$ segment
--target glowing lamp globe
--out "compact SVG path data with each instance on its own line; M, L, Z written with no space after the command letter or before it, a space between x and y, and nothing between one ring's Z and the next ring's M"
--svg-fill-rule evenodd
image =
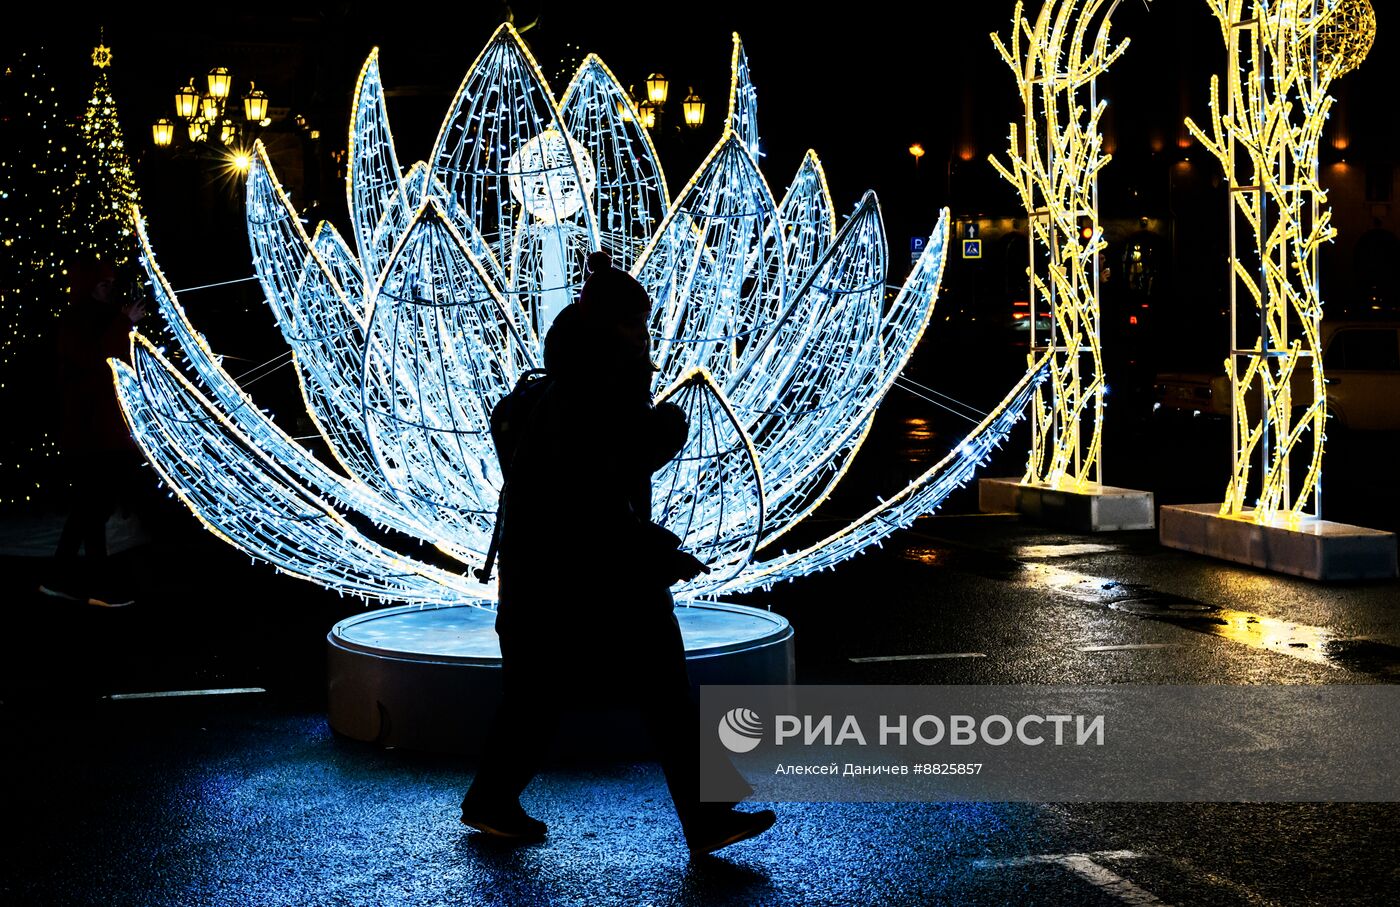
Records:
M1376 16L1369 0L1337 0L1336 4L1323 13L1323 18L1318 27L1316 40L1318 61L1322 66L1337 65L1337 77L1347 74L1359 67L1369 54L1374 43L1376 32Z

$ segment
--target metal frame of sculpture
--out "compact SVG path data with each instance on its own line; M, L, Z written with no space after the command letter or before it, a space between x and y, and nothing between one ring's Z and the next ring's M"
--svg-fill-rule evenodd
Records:
M1119 0L1046 0L1033 23L1023 15L1024 3L1016 3L1010 40L990 36L1001 57L1014 74L1025 110L1024 131L1012 123L1006 163L989 158L998 173L1016 188L1026 211L1031 235L1028 275L1031 289L1029 362L1048 353L1053 361L1047 387L1037 394L1032 411L1032 443L1022 483L1081 492L1101 484L1103 410L1106 391L1100 337L1098 254L1104 246L1098 213L1098 173L1112 158L1104 149L1099 120L1107 103L1097 97L1096 79L1128 48L1128 39L1109 47L1110 22ZM1050 311L1049 337L1037 336L1036 321L1042 309ZM1086 241L1080 236L1081 218L1092 223L1092 236Z
M1356 21L1368 21L1351 3L1334 0L1208 0L1229 52L1225 105L1221 106L1219 77L1212 77L1210 134L1188 118L1185 125L1223 165L1230 192L1231 337L1226 369L1232 383L1233 469L1220 514L1264 524L1297 522L1300 518L1320 515L1322 463L1326 422L1326 388L1318 341L1323 304L1318 273L1318 249L1336 235L1319 177L1319 144L1333 99L1327 92L1333 79L1359 63L1357 43L1341 42L1330 18L1349 7ZM1295 402L1295 389L1307 387L1306 403Z
M143 218L136 217L151 289L183 355L173 363L137 333L130 366L113 361L117 391L134 436L162 478L211 531L260 561L347 594L390 601L492 605L495 589L466 579L487 550L501 479L489 431L489 411L524 370L540 365L541 340L554 313L580 289L587 253L602 245L641 280L656 301L652 323L660 369L656 391L689 412L692 428L686 447L654 479L654 514L713 570L676 589L680 601L748 591L836 565L937 507L1007 436L1050 367L1046 352L987 418L939 464L849 526L792 554L758 555L825 500L869 433L876 410L928 325L943 270L948 232L946 210L896 298L885 301L887 250L878 201L868 193L838 233L821 162L809 151L779 205L755 163L756 121L746 58L736 35L730 123L709 157L672 204L652 145L616 78L595 56L585 59L558 105L517 32L503 24L468 71L429 161L400 171L389 128L377 52L370 54L357 84L346 175L354 248L325 222L309 236L259 147L247 181L247 222L255 270L288 346L308 411L335 463L321 463L246 396L190 321L157 264ZM456 573L389 549L355 529L350 513L433 544L463 564Z

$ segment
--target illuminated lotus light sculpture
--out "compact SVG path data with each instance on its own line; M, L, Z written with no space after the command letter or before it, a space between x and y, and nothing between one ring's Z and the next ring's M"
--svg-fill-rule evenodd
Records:
M241 390L190 322L155 261L144 221L137 218L152 290L183 354L183 371L137 334L131 366L113 362L119 396L134 435L163 479L213 532L257 559L346 594L399 602L491 605L495 590L468 577L488 548L502 478L489 434L489 412L524 370L540 366L542 339L555 313L578 293L588 252L603 247L644 284L657 304L651 321L660 369L656 391L686 409L692 425L687 447L654 478L654 514L713 570L676 589L682 601L744 592L833 566L934 509L1005 438L1046 371L1040 360L977 429L926 474L848 526L809 547L761 560L756 556L820 504L847 469L869 430L878 404L907 361L929 320L942 272L947 235L946 211L896 298L886 300L887 250L878 202L869 193L839 230L819 160L810 151L780 203L754 162L758 139L747 59L735 35L729 126L710 155L673 203L653 147L617 80L594 55L583 62L558 105L517 32L503 24L466 74L429 161L401 170L390 134L376 51L358 81L348 153L349 242L326 222L308 236L259 146L247 179L247 220L254 266L292 355L304 402L335 462L323 464L289 436ZM434 545L463 563L456 573L390 549L355 528L350 512Z

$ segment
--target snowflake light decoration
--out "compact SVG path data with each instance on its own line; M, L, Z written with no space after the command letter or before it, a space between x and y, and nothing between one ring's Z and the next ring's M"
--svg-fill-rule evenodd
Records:
M654 514L713 570L676 589L681 601L743 592L833 566L932 510L1002 442L1047 371L1042 359L951 454L888 501L814 545L759 561L756 555L816 508L842 476L869 432L877 406L901 371L929 321L943 269L948 227L945 210L920 259L893 299L886 292L887 249L878 202L870 192L838 230L821 162L809 151L781 202L775 199L755 161L758 138L749 63L735 35L729 121L716 147L673 203L651 142L625 91L596 55L584 60L558 104L516 30L502 24L467 73L428 161L401 170L389 127L376 50L367 60L357 86L349 146L350 243L326 222L308 235L259 146L247 181L247 222L255 269L292 355L306 407L336 462L323 464L279 428L237 385L193 325L155 262L144 220L136 217L152 291L184 354L185 374L140 334L133 334L132 366L113 361L117 391L134 436L162 478L211 531L255 558L343 593L398 602L492 605L494 590L469 578L488 548L502 478L489 434L489 411L525 370L540 366L542 338L557 311L578 295L588 252L603 247L646 286L656 304L651 321L660 370L656 390L691 416L688 446L655 477ZM391 550L358 530L347 511L432 543L463 563L456 573Z

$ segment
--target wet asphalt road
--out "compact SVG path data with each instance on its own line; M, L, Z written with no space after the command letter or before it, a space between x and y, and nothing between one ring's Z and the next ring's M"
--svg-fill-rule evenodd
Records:
M251 565L176 512L164 512L154 539L116 558L143 595L133 608L106 611L35 596L45 561L22 553L32 526L10 527L3 574L9 646L0 676L5 747L4 815L12 832L0 855L0 903L21 905L836 904L1364 904L1393 902L1400 887L1400 809L1393 804L1220 804L782 803L774 831L704 860L687 858L659 771L649 763L555 764L528 791L525 805L554 829L547 843L513 850L493 847L457 824L457 806L473 766L456 758L382 749L335 737L324 723L324 633L361 606ZM1368 684L1400 681L1400 582L1320 586L1162 549L1151 532L1085 536L1037 528L1012 517L971 515L970 494L960 493L941 516L924 518L882 550L752 599L787 616L795 626L800 683L973 684ZM247 687L267 692L154 700L111 700L112 693ZM834 528L851 508L838 496L813 531ZM872 472L914 468L916 457L891 445L894 456ZM1197 494L1188 477L1159 495L1158 503ZM963 658L883 660L897 655L971 653Z

